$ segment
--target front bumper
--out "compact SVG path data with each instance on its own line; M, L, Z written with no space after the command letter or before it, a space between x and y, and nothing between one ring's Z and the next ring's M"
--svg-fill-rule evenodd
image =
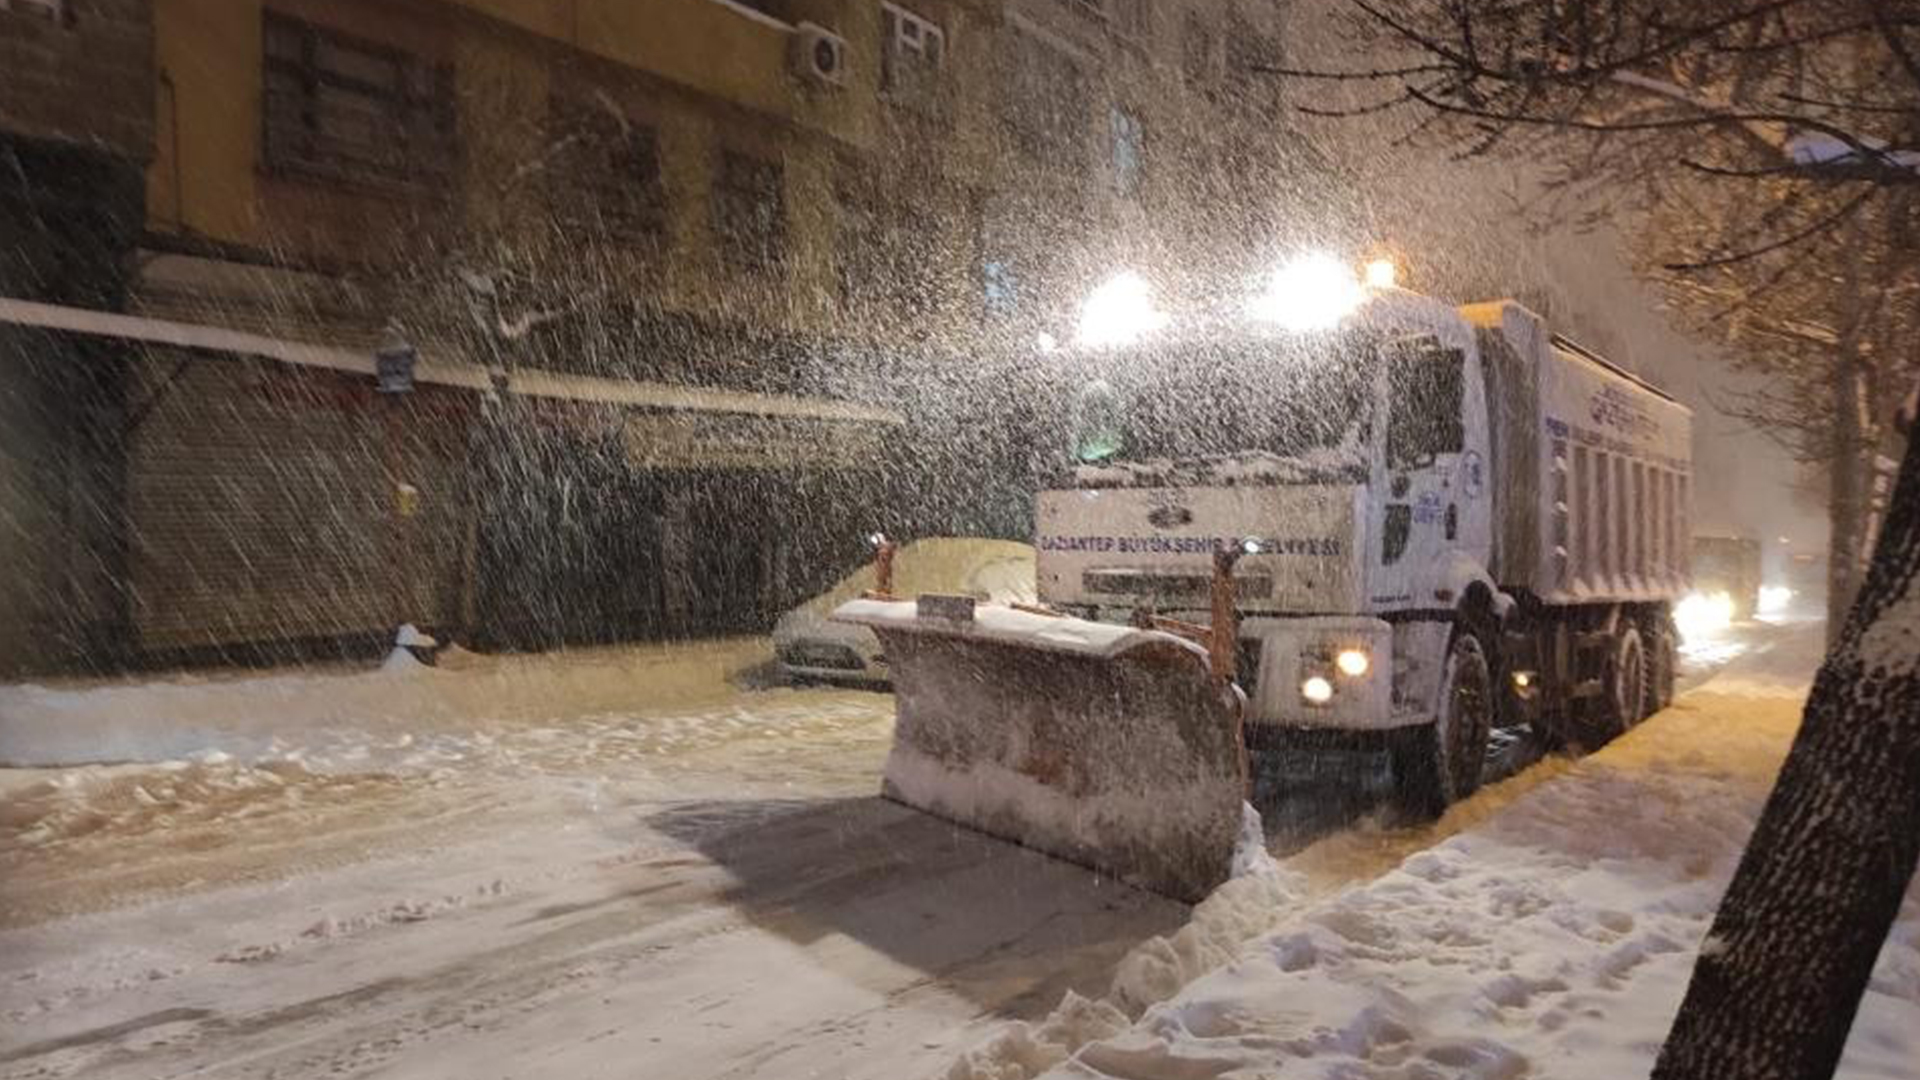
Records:
M1394 637L1391 625L1382 620L1363 616L1316 616L1297 618L1248 618L1240 626L1240 638L1250 671L1242 671L1243 680L1250 682L1248 720L1251 725L1307 729L1375 731L1404 726L1408 718L1396 717L1393 707ZM1359 650L1369 657L1366 672L1356 675L1340 671L1334 659L1343 650ZM1322 679L1330 692L1324 701L1313 701L1304 691L1308 681Z

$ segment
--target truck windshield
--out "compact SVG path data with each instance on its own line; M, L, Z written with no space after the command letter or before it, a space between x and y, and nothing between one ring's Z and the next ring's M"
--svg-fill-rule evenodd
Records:
M1075 402L1073 454L1076 464L1184 462L1253 455L1297 458L1364 444L1369 402L1368 368L1349 339L1333 339L1310 351L1261 342L1168 349L1157 353L1133 352L1084 381Z

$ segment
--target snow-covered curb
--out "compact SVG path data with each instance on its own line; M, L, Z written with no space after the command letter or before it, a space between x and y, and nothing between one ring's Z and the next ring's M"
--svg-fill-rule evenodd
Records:
M1646 1075L1687 982L1695 953L1799 719L1799 699L1781 691L1781 680L1763 675L1717 681L1604 751L1514 798L1492 814L1371 881L1299 907L1300 884L1285 872L1236 878L1196 909L1192 925L1138 947L1123 962L1106 999L1069 998L1046 1022L1010 1026L954 1063L948 1080L1024 1080L1034 1076L1160 1080L1205 1076L1331 1075L1616 1078ZM1908 1078L1920 1056L1920 896L1911 891L1855 1026L1841 1075L1853 1078Z
M478 656L455 649L443 651L439 667L428 667L398 647L379 668L182 674L148 680L77 685L0 684L0 768L42 768L134 762L251 763L288 760L319 766L363 767L371 758L387 765L439 764L448 754L431 750L432 743L504 726L519 729L575 717L615 717L691 704L726 703L735 692L728 680L738 672L772 657L764 640L742 639L677 646L642 646L520 656Z

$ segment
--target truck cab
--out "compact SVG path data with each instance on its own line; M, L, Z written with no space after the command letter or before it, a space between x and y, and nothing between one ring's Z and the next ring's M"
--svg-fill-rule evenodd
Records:
M1386 730L1430 713L1438 669L1415 660L1425 649L1395 647L1394 636L1432 636L1428 622L1444 629L1475 582L1487 590L1491 532L1487 408L1474 331L1454 309L1438 301L1393 289L1377 293L1337 328L1305 334L1274 328L1203 328L1063 361L1075 389L1071 442L1055 488L1040 495L1037 518L1038 586L1042 601L1104 621L1127 621L1139 612L1203 621L1213 550L1251 541L1235 572L1241 639L1241 680L1253 725Z

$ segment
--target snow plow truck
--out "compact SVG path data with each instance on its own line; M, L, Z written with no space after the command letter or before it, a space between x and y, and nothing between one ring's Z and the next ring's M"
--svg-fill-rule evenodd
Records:
M1035 507L1039 606L1004 607L953 596L892 597L883 589L835 613L878 633L898 699L884 796L1191 903L1228 877L1252 769L1274 755L1310 753L1332 740L1386 752L1402 812L1432 818L1480 786L1496 730L1525 726L1568 748L1595 748L1666 704L1673 692L1677 640L1670 611L1687 584L1691 413L1669 395L1550 330L1539 316L1509 300L1457 307L1398 288L1304 282L1296 271L1234 318L1172 320L1152 314L1140 296L1104 309L1120 329L1082 321L1080 340L1037 356L1071 403L1071 441Z

